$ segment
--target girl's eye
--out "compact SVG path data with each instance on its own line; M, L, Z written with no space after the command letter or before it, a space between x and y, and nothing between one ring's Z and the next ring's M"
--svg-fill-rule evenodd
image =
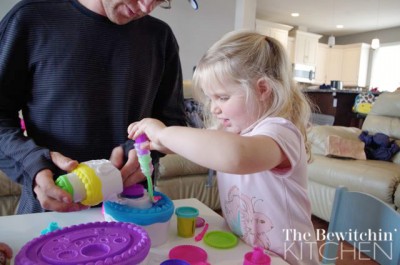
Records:
M227 96L221 96L217 98L219 99L217 100L222 101L226 101L230 98Z

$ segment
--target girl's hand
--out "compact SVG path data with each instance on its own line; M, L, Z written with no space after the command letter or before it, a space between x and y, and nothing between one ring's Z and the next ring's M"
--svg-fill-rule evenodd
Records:
M167 153L171 152L160 142L160 136L162 132L166 127L166 125L160 121L156 119L146 118L140 121L130 124L128 128L128 138L135 140L140 134L146 134L150 142L148 148L151 150L155 150Z

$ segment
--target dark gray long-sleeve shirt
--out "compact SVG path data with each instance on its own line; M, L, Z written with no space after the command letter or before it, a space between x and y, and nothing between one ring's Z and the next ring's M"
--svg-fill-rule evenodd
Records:
M167 24L149 15L125 25L116 25L106 18L87 9L76 0L23 0L16 5L0 23L0 170L4 171L9 177L23 185L23 192L18 213L43 211L33 195L32 186L33 177L41 170L47 168L57 171L49 156L49 151L57 151L80 162L94 159L109 158L112 149L127 140L127 127L130 123L146 117L158 118L168 125L185 125L185 117L183 105L182 78L178 47L175 37ZM24 137L19 127L18 110L22 110L29 137Z

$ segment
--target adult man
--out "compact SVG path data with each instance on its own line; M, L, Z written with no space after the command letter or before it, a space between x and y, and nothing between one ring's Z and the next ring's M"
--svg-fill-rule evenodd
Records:
M159 5L170 5L170 1L144 0L24 0L16 4L0 23L0 169L14 180L22 184L22 193L18 213L40 212L44 210L65 211L75 211L86 207L72 202L69 194L55 186L54 179L63 171L69 171L76 167L78 162L109 157L113 164L120 168L125 187L143 180L134 150L125 153L122 147L115 147L126 141L126 127L131 122L146 117L156 117L170 125L185 124L183 101L181 68L176 40L169 26L163 22L147 15ZM24 136L19 126L18 114L21 109L29 137ZM126 145L128 151L132 144Z

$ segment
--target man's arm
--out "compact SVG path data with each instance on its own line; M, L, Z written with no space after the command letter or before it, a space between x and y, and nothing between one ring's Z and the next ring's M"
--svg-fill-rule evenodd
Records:
M0 167L7 175L15 181L22 183L21 178L27 176L33 179L37 172L45 168L54 168L50 158L49 150L38 146L33 140L23 135L23 132L20 127L20 122L18 112L26 104L30 89L27 89L31 84L28 67L28 60L26 42L21 21L16 19L14 13L17 9L13 8L0 23ZM29 121L27 125L29 129Z

